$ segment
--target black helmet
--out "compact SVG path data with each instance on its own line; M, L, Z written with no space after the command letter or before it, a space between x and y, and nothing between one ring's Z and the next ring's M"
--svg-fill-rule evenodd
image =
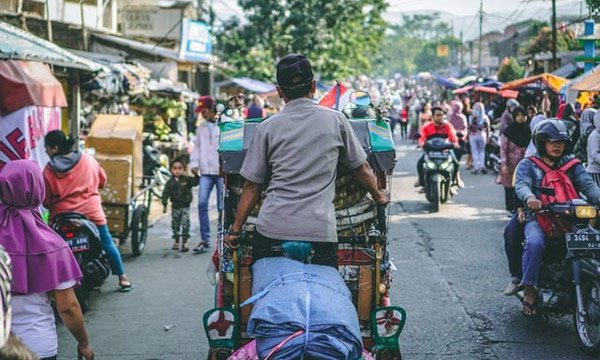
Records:
M564 122L555 118L544 120L535 126L533 137L533 142L539 155L541 156L545 155L545 142L551 142L564 141L568 143L569 141L569 135L567 126Z

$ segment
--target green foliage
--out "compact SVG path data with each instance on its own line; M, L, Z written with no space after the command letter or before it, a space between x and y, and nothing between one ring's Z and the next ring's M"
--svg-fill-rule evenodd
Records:
M275 65L278 59L290 53L301 53L307 55L311 61L315 70L324 79L340 78L371 70L372 60L376 55L384 38L387 25L381 16L387 7L386 0L339 0L335 1L323 0L237 0L247 16L247 23L242 24L236 19L228 20L216 35L217 39L216 51L229 66L229 75L251 77L262 80L272 81L274 77Z
M529 55L534 55L538 53L552 51L552 28L545 26L540 28L537 35L533 38L530 41L525 47L522 52ZM572 50L576 50L581 48L581 46L577 40L573 31L567 28L563 31L557 31L557 40L556 47L558 52Z
M541 29L545 27L549 27L548 23L544 21L535 20L531 20L529 27L529 35L530 37L534 37L538 35Z
M600 0L585 0L592 11L593 12L599 12L600 10Z
M512 58L505 58L502 62L497 74L499 81L503 82L507 82L518 79L522 78L524 74L524 68L519 64L515 58L511 57Z
M451 53L455 53L460 46L460 41L454 37L450 36L451 30L449 25L439 20L439 13L434 13L429 15L402 15L402 20L400 24L391 26L385 40L380 54L375 61L374 74L384 76L389 76L395 73L411 74L417 71L429 71L438 69L448 65L448 58L437 58L436 53L437 45L441 43L449 45Z

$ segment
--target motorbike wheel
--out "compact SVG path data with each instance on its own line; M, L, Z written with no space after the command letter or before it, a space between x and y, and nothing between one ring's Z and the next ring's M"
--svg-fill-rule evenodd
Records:
M146 207L143 205L139 205L134 211L132 218L131 227L131 237L132 255L135 257L140 256L143 252L146 245L148 225L148 216Z
M496 173L494 174L499 174L500 172L500 163L496 161L494 161L493 164L493 171Z
M75 256L77 262L84 275L84 277L81 279L80 286L76 287L74 290L76 297L80 305L81 311L85 314L89 309L89 298L90 290L85 277L85 268L86 263L85 256L78 252Z
M579 342L583 351L589 354L596 354L600 352L600 280L596 279L588 278L582 282L582 294L585 314L583 322L578 321L577 313L580 312L576 305L576 311L574 315L574 323L577 333Z
M431 183L430 187L431 195L430 200L433 206L433 212L439 212L440 208L441 200L441 181L436 181Z

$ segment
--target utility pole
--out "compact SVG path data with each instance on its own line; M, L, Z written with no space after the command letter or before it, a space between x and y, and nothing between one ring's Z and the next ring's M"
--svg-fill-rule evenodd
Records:
M48 41L53 42L52 23L50 18L49 9L49 0L46 0L45 3L45 11L47 26L47 37Z
M461 29L460 33L460 37L459 56L459 66L461 75L462 75L463 69L463 32Z
M481 76L482 72L482 46L483 24L483 0L481 0L480 3L479 32L479 36L478 57L478 75Z
M550 69L555 70L557 67L557 30L556 9L556 0L552 0L552 68Z

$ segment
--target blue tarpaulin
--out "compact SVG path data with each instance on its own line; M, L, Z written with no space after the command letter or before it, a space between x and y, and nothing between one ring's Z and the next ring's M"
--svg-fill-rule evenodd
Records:
M362 352L362 343L358 317L352 301L350 292L337 270L332 267L317 265L308 265L282 257L260 259L253 266L253 296L247 302L254 302L247 329L249 334L256 339L257 348L260 358L266 357L278 344L299 331L304 331L284 344L270 359L298 359L303 355L314 358L335 360L344 359L360 359Z

